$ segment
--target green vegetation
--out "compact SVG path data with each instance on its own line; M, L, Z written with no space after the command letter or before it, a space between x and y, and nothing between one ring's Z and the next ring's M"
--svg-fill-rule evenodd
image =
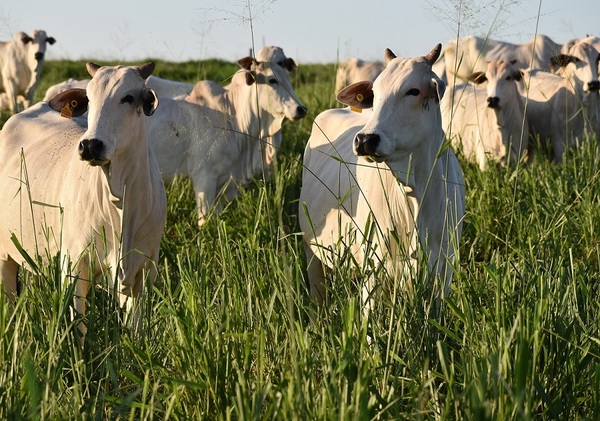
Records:
M80 348L69 310L73 289L62 285L57 264L20 275L26 287L13 307L0 296L0 419L372 419L600 419L600 151L595 137L568 154L563 165L552 165L537 151L528 166L515 170L494 166L484 174L460 157L467 185L467 215L451 294L437 319L424 304L432 287L418 283L410 291L394 290L377 304L369 324L360 314L360 281L341 269L334 272L327 311L314 323L308 324L309 308L304 255L297 220L302 155L315 115L334 105L334 65L300 65L291 82L310 113L302 122L285 122L277 169L269 182L258 181L218 215L211 215L202 230L197 228L190 180L181 177L168 187L168 222L162 244L158 280L149 292L145 331L136 336L122 326L116 303L103 291L104 278L92 289L87 320L89 331L84 348ZM201 77L225 82L238 65L219 62L157 63L156 75L190 81ZM67 78L86 78L84 62L48 62L38 93L40 99L48 86Z

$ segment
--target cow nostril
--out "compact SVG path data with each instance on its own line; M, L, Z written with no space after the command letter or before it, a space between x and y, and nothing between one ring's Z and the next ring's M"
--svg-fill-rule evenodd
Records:
M354 143L356 154L359 156L372 156L376 155L377 148L379 144L380 140L380 136L376 134L370 134L358 133L355 138Z
M34 58L38 61L42 60L44 58L44 54L39 52L37 53L35 53Z
M593 82L588 82L588 86L589 90L595 91L600 90L600 81L591 81Z
M488 107L493 108L497 108L499 104L499 98L497 97L488 97L487 99Z
M83 139L79 144L79 154L82 160L89 161L96 160L100 159L103 149L103 145L101 141L97 139Z

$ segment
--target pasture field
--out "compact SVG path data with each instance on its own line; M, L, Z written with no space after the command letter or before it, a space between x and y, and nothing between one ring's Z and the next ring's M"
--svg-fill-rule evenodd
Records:
M147 328L137 336L120 325L120 310L103 289L106 278L90 291L86 345L80 348L69 308L73 299L73 287L61 284L59 264L38 265L20 277L26 286L13 307L0 296L0 419L289 419L310 420L369 419L554 419L585 420L600 419L600 149L593 135L559 165L552 164L536 149L528 166L513 170L493 165L486 174L460 157L467 186L467 212L452 289L437 318L429 306L433 286L418 281L408 290L391 289L376 305L369 324L361 314L360 289L362 280L343 266L334 270L328 309L311 325L303 248L297 220L303 150L316 114L334 105L335 65L300 65L291 82L310 114L299 122L285 122L276 171L269 182L257 181L198 230L190 181L181 177L168 187L168 221L161 247L158 280L150 290L144 317ZM226 82L238 65L219 61L176 63L157 62L157 76L192 82L203 78ZM48 86L66 79L87 77L84 62L47 62L37 94L39 100Z

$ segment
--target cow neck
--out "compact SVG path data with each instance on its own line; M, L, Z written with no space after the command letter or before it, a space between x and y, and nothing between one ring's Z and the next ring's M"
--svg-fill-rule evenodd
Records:
M493 113L495 115L496 123L502 134L502 140L508 140L503 144L506 144L512 140L513 142L521 138L521 135L526 136L529 134L523 132L523 124L527 122L524 119L524 102L518 91L515 91L516 106L507 106L497 109L490 109ZM513 104L515 101L511 101Z
M144 141L132 142L137 145L129 151L121 154L108 164L102 167L107 186L110 193L111 201L118 209L123 210L124 201L127 206L133 205L135 206L143 204L135 202L141 197L151 198L153 192L146 193L148 182L151 178L150 165L150 153L146 136L145 128L136 135ZM140 153L145 150L145 154Z
M255 85L248 86L239 84L228 89L226 93L227 112L234 117L233 121L236 127L232 127L240 154L240 158L237 167L231 169L239 174L236 180L245 185L256 176L269 171L272 164L268 151L272 146L274 136L280 131L283 117L275 119L267 113L259 113Z
M387 164L400 182L412 189L412 193L408 193L416 198L418 205L417 225L421 228L431 226L429 221L436 218L443 217L443 206L445 201L439 199L446 196L445 185L447 177L446 170L448 166L447 160L449 159L448 152L442 153L439 158L436 158L440 149L445 142L445 135L441 127L441 116L438 124L440 128L432 138L437 140L422 142L423 147L415 149L412 153L404 156L399 160ZM425 230L419 229L421 235L426 235ZM432 205L439 209L431 209Z

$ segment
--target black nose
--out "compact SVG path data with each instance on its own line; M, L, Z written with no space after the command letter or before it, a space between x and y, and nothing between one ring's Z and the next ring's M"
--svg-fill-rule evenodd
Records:
M79 147L79 154L81 159L87 161L99 160L103 151L103 144L100 140L96 139L85 139L80 142Z
M294 117L295 120L301 119L305 117L307 113L307 108L303 106L298 106L300 107L297 107L295 116Z
M38 61L43 60L44 56L44 53L38 52L34 55L36 61Z
M600 90L600 81L591 81L593 82L588 82L588 87L590 91L596 91Z
M354 148L358 156L372 156L376 155L376 151L378 146L380 142L380 136L377 134L372 134L358 133L354 140Z
M499 98L497 97L488 97L487 99L488 107L493 108L497 108L499 105Z

